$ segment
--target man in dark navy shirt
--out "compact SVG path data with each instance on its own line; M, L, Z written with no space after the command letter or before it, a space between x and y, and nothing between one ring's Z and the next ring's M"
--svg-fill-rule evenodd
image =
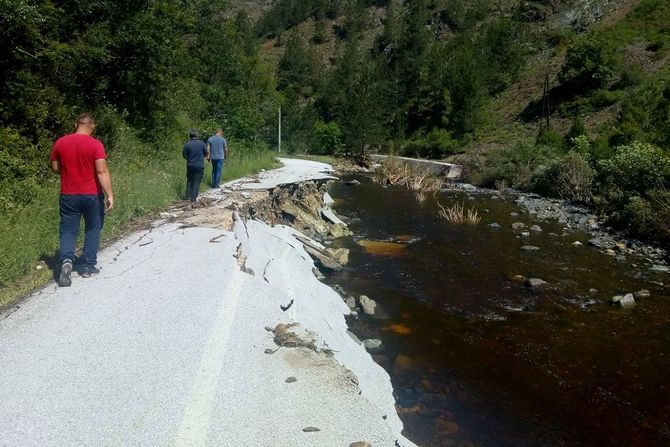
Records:
M192 128L189 133L190 139L184 146L183 151L183 156L187 161L187 179L186 196L192 203L196 202L204 171L205 161L209 156L205 143L198 139L198 132Z

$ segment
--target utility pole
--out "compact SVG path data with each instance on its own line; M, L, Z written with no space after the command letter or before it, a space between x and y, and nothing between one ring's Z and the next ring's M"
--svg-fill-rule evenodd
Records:
M279 106L278 121L278 153L281 153L282 133L282 121L281 106Z

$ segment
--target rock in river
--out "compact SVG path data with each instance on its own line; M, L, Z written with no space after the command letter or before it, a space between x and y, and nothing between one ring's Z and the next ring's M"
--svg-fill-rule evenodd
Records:
M541 227L537 225L532 225L530 229L531 232L538 232L536 233L542 232L542 228Z
M658 264L660 265L655 265L650 268L651 271L661 273L666 273L670 272L670 267L663 265Z
M537 278L530 278L525 281L525 286L532 289L536 289L541 287L547 284L547 282L541 279Z
M611 299L612 304L621 306L623 308L633 308L636 304L633 293L629 293L622 296L621 295L615 296Z
M488 225L488 227L492 229L500 229L501 227L501 225L495 222Z
M521 247L521 250L529 252L539 251L539 247L530 245L526 245Z
M382 340L378 339L367 339L363 341L363 345L368 352L373 353L381 352L383 349L383 345Z
M525 224L520 222L515 222L517 223L512 224L512 229L516 231L520 230L524 228L525 228Z
M369 315L373 315L375 314L376 302L365 295L361 295L359 299L359 301L361 308L365 314Z

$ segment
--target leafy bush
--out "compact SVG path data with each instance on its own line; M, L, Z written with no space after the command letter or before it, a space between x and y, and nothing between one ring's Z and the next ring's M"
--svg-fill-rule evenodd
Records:
M590 202L592 194L592 187L595 176L595 172L584 157L580 154L576 152L571 152L564 156L551 162L547 168L536 176L534 180L534 189L543 194L568 200L572 202L581 203L586 203Z
M618 71L618 62L615 55L613 46L604 39L597 39L589 34L571 44L567 49L565 62L559 74L559 79L563 84L567 84L576 90L588 90L606 87L609 83L615 79Z
M503 149L489 156L481 170L481 182L482 186L502 188L509 187L525 191L529 191L533 189L536 178L544 172L555 156L555 150L551 147L526 143L521 143L512 147Z
M670 183L670 158L659 148L647 143L633 142L632 144L621 146L617 148L614 156L608 159L599 161L600 180L607 193L613 196L624 196L633 193L642 196L648 191L659 188L666 188Z
M670 192L665 189L657 189L649 191L645 197L635 196L630 199L619 215L619 223L625 226L628 232L633 236L638 238L658 241L667 245L670 241Z
M443 129L434 129L422 138L418 138L405 142L401 147L401 154L407 156L420 157L436 159L456 153L459 147L458 141L452 138L452 135L447 131Z
M335 122L325 123L320 121L315 124L314 133L317 146L317 153L332 155L341 152L343 148L342 136L342 132L339 126Z

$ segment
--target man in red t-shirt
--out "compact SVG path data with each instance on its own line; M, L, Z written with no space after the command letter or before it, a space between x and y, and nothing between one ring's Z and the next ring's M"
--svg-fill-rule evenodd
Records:
M82 216L85 223L85 236L82 255L79 259L81 265L80 276L89 277L100 272L96 267L101 230L103 225L105 212L113 208L114 201L110 174L107 167L105 148L100 141L92 137L95 126L95 119L89 112L78 116L75 133L60 137L55 143L51 153L51 171L60 174L61 180L60 211L60 249L61 269L59 281L60 286L66 287L71 285L71 274L75 257L75 246Z

